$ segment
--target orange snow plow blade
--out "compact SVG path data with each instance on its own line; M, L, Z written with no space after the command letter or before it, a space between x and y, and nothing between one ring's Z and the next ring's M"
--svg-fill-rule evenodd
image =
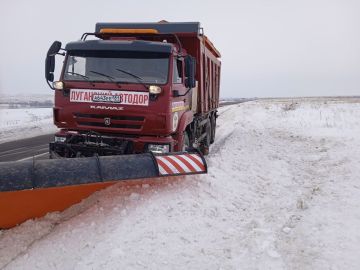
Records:
M12 228L28 219L40 217L49 212L61 211L89 196L94 192L109 186L119 181L138 179L146 179L167 176L207 173L206 161L199 152L189 153L180 153L163 154L155 155L150 153L135 155L64 159L44 160L34 161L0 162L0 229Z
M13 227L29 219L41 217L45 215L49 212L64 210L74 204L79 203L82 199L86 198L96 191L111 185L115 182L110 182L108 183L102 183L78 185L53 188L38 189L4 192L0 192L0 228L4 229Z

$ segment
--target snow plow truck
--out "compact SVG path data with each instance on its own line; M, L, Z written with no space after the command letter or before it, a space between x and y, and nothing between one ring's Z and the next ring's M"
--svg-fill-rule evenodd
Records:
M221 70L220 53L205 35L198 22L173 22L162 21L157 23L96 23L95 32L84 33L79 41L69 42L63 49L61 42L55 41L47 51L45 63L45 75L46 81L55 94L55 102L53 112L54 123L59 129L49 147L50 159L0 163L0 228L10 228L30 218L40 217L49 212L62 210L80 201L96 191L120 181L135 179L145 179L166 176L207 173L207 167L204 155L208 154L210 145L215 139L217 111L219 104L220 70ZM59 81L54 81L55 59L58 54L64 58Z

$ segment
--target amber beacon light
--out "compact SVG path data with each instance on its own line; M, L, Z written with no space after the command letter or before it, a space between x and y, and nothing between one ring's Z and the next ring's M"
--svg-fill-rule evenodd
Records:
M158 34L158 30L154 29L127 29L109 28L104 28L100 30L100 33L105 34Z

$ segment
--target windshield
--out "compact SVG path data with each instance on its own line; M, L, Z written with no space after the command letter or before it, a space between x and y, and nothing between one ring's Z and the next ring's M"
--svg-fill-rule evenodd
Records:
M163 84L167 83L169 64L169 54L149 52L139 52L85 51L70 51L66 60L66 64L64 74L64 80L81 81L103 82L107 81L112 82L135 83L140 83Z

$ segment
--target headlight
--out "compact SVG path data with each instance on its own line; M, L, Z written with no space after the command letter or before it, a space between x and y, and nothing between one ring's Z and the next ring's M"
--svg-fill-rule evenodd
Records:
M148 151L150 151L154 153L168 153L170 149L170 146L167 144L148 144Z
M53 87L58 90L62 90L64 87L64 83L61 81L57 81L53 82Z
M149 93L152 94L160 94L162 90L161 87L153 85L149 86Z
M55 137L54 141L57 142L65 142L66 141L66 137L60 136L55 136Z

